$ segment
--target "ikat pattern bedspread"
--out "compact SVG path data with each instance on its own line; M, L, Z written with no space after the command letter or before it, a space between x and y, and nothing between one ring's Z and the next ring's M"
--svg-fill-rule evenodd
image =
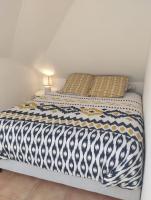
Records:
M122 98L105 98L83 97L53 93L42 97L37 97L31 101L0 113L0 159L10 159L29 164L42 168L74 176L78 176L84 178L88 178L99 182L106 186L118 186L122 188L132 189L141 188L142 180L144 153L143 124L141 96L133 93L128 93Z

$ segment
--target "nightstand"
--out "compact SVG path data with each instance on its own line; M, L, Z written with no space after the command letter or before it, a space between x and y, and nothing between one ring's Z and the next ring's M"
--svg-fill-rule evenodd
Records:
M35 97L40 97L45 95L45 90L40 90L35 93Z

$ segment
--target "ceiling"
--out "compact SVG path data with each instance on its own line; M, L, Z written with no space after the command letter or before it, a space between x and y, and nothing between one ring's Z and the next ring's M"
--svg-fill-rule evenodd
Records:
M59 76L64 77L73 72L84 72L98 74L111 74L109 73L127 74L137 81L143 80L150 40L151 34L151 1L149 0L60 0L0 0L0 57L11 58L20 61L25 64L33 66L32 64L38 62L43 65L44 61L47 65L54 66L54 70Z
M72 0L12 0L0 0L0 30L1 28L0 35L0 57L11 57L14 59L19 60L25 63L30 63L41 54L48 48L64 17L72 2Z

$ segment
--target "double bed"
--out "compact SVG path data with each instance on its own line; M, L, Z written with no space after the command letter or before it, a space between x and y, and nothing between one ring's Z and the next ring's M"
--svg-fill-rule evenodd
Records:
M0 113L0 168L9 170L25 174L60 183L90 191L113 196L120 199L131 200L139 200L141 192L144 157L144 129L142 109L142 101L140 95L133 93L126 93L123 98L112 98L86 97L56 93L52 93L41 97L37 97L33 100Z

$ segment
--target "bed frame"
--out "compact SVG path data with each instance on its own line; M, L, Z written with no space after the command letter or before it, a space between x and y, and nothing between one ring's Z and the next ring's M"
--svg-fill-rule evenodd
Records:
M0 160L0 168L3 169L8 170L19 173L35 177L45 180L46 180L54 182L59 183L73 187L89 191L101 194L106 195L125 200L139 200L140 198L141 193L141 189L133 190L122 189L118 187L105 187L100 183L99 182L88 179L66 175L65 174L51 171L37 167L32 166L28 164L23 163L11 160Z

